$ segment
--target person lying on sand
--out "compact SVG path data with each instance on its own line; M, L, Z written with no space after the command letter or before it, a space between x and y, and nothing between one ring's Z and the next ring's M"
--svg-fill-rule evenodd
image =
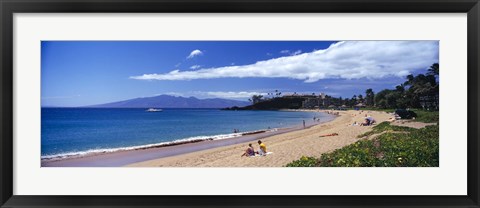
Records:
M266 145L260 140L258 141L259 147L259 151L256 153L262 156L265 156L267 152Z
M335 133L331 133L333 134L322 135L318 137L321 137L333 136L337 136L339 134Z
M241 157L245 156L249 157L247 156L255 156L255 152L253 147L252 144L249 144L249 146L241 156Z

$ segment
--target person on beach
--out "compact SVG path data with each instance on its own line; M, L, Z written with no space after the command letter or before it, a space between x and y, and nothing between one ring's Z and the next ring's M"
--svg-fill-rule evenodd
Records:
M259 151L257 153L262 156L265 156L267 152L266 147L266 145L260 140L258 141L259 147Z
M307 127L306 126L305 124L305 120L303 120L303 128Z
M242 154L241 157L245 156L249 157L250 156L254 156L255 154L254 148L253 147L251 143L250 143L248 148L246 149L245 153Z
M369 126L370 124L370 120L367 118L365 118L364 122L359 125L362 126Z
M373 117L370 116L366 118L370 121L370 125L372 125L376 123L376 121Z

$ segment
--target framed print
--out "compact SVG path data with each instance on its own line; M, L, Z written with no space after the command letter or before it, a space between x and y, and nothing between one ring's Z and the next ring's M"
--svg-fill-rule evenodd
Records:
M104 206L195 207L278 207L435 206L478 207L478 79L478 12L478 1L341 1L337 2L321 1L182 1L40 1L1 1L2 20L1 47L1 154L0 201L2 207Z

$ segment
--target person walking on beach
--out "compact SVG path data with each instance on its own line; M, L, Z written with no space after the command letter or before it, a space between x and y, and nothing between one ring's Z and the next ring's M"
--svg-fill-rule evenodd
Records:
M264 156L265 156L267 152L266 147L266 145L260 140L258 140L259 148L258 154Z
M306 127L305 120L303 120L303 128L305 128Z

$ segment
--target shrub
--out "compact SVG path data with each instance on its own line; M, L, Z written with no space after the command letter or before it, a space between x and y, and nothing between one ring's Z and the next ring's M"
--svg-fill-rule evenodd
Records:
M358 138L362 138L363 137L388 131L408 132L410 132L414 130L414 128L399 126L394 126L390 125L390 123L385 121L377 125L372 128L372 131L367 132L358 136Z
M288 167L313 167L317 166L318 162L317 158L311 157L302 156L299 160L294 161L286 165Z
M420 110L416 110L417 116L416 121L430 123L438 123L439 121L439 111L430 111Z
M405 127L392 126L387 123L381 123L370 132L384 132L388 130L402 130L402 132L387 132L371 140L361 140L355 143L336 150L330 153L323 153L319 159L311 157L303 157L299 160L289 163L287 167L381 167L439 167L439 125L430 126L420 129L416 129Z

